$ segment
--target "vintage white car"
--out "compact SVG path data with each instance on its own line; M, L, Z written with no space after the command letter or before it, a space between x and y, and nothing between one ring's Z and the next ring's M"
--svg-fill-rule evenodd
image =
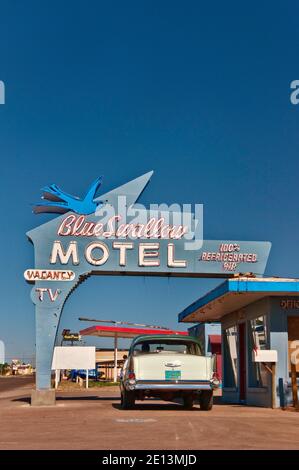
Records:
M201 410L211 410L213 403L213 389L219 386L219 380L215 371L215 356L203 356L199 341L195 338L190 336L170 335L143 335L135 338L131 345L128 357L122 370L120 383L122 408L127 409L134 407L136 400L143 400L148 397L155 397L169 401L179 398L183 399L184 408L191 409L195 400L199 400Z

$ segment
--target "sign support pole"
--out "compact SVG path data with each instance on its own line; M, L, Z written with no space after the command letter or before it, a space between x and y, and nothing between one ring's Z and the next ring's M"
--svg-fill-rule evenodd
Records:
M299 412L298 394L297 377L296 366L291 360L291 374L292 390L293 400L293 404L297 412L298 410Z
M273 362L270 367L264 362L260 362L271 375L271 392L272 390L271 397L271 403L272 409L275 409L276 407L276 363Z
M117 380L117 362L118 344L118 339L117 334L115 334L114 341L114 380L113 380L116 384Z
M272 363L272 407L273 409L276 408L276 363Z
M60 374L60 370L56 369L55 372L55 389L57 389L59 384Z

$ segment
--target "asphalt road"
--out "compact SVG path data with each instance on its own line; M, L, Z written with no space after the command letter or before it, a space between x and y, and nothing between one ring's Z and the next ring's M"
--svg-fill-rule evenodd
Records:
M205 412L196 407L192 410L185 410L179 404L155 401L138 402L134 410L121 410L118 387L106 387L102 389L76 392L59 392L56 407L30 407L29 402L31 385L22 378L24 386L0 393L0 433L0 449L140 449L148 450L209 449L299 449L299 413L294 412L233 405L216 404L211 411ZM22 383L12 379L11 386ZM0 386L8 386L1 381Z
M30 384L33 386L34 382L34 378L31 376L9 376L7 377L0 377L0 397L2 392L6 392L23 387Z

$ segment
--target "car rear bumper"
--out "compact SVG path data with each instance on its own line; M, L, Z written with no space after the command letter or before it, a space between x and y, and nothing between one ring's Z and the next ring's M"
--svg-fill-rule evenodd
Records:
M196 391L207 390L211 390L214 388L212 382L208 381L138 381L134 384L130 384L128 388L131 390L173 390L171 391L180 390L192 390Z

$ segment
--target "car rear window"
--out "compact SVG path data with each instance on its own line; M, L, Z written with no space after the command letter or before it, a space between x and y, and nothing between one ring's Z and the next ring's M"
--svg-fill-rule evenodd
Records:
M163 340L159 341L155 340L150 340L148 341L143 341L139 343L135 344L133 351L133 355L148 354L161 354L174 353L183 354L198 355L198 356L202 355L201 349L198 343L187 341Z

